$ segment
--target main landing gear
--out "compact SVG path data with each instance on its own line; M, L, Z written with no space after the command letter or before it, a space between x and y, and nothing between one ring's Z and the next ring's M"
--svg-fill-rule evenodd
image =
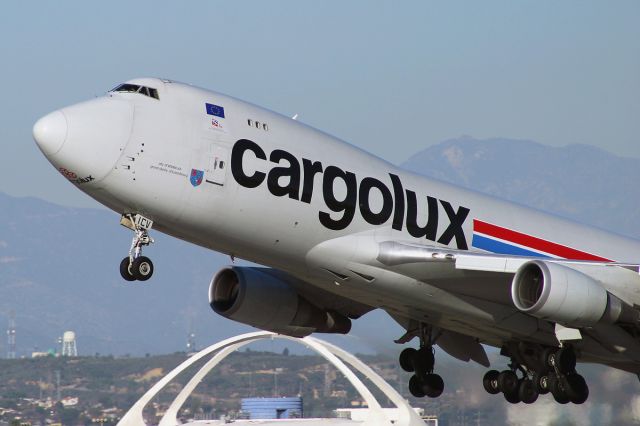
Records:
M504 346L501 354L509 356L511 360L508 370L501 371L491 370L484 375L483 384L486 391L491 394L502 393L507 402L531 404L537 400L539 395L551 393L556 402L563 404L571 402L575 404L582 404L588 399L589 389L583 377L576 372L576 354L571 346L556 348L549 347L545 348L527 347L522 344ZM522 377L518 377L517 372L521 373Z
M432 398L440 397L444 389L444 382L440 375L434 373L435 358L431 336L431 328L425 325L421 325L420 336L420 349L408 348L404 349L400 354L399 361L401 368L405 371L414 373L409 382L409 389L411 394L419 399L425 396Z
M120 264L120 275L127 281L145 281L152 277L154 269L153 263L148 257L142 256L142 247L149 245L154 242L148 233L152 226L152 221L140 215L124 214L121 219L121 224L126 227L134 231L134 235L128 256L123 259Z

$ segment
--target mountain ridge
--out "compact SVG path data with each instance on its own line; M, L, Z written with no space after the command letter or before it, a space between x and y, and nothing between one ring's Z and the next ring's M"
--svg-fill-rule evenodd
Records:
M409 171L541 210L636 239L640 238L640 232L636 226L636 218L640 216L640 187L633 184L640 181L640 159L620 157L598 148L586 145L576 144L559 147L551 147L532 141L500 138L476 139L467 136L448 140L429 147L415 154L400 165Z

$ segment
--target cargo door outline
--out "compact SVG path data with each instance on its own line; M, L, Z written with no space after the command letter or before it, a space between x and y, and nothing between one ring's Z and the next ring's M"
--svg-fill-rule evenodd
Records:
M211 144L206 171L205 182L217 186L224 186L226 178L226 171L228 167L228 149L216 144Z

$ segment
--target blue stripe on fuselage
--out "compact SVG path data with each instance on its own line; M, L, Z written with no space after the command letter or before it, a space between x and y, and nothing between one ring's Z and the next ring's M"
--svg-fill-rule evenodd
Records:
M519 256L523 256L547 258L550 257L539 253L505 243L501 241L494 240L486 237L474 234L472 242L473 247L498 254L506 254Z

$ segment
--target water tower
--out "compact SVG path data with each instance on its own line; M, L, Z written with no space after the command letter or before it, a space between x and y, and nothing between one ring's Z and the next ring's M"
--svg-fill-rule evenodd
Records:
M77 357L76 337L75 332L71 331L67 331L63 333L62 342L62 356Z
M16 331L15 316L15 312L12 310L10 313L9 325L7 329L7 359L16 359Z

